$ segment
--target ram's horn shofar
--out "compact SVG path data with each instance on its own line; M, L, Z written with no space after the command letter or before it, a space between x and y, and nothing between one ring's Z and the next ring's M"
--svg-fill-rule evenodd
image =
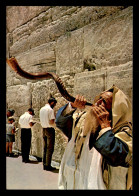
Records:
M9 66L18 74L23 77L24 77L28 79L34 80L39 79L45 79L49 78L54 80L62 96L67 100L71 102L74 102L75 100L75 98L69 94L64 86L62 81L56 74L51 72L37 73L29 73L23 70L19 65L17 61L14 57L12 57L6 60ZM86 101L86 105L92 106L92 104L87 102Z

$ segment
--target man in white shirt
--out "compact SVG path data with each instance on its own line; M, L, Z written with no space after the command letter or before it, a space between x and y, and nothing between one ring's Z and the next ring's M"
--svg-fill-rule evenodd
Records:
M31 144L31 139L32 135L31 132L31 128L34 124L32 120L32 116L34 115L34 110L31 108L29 108L27 112L26 112L22 115L21 115L19 119L19 123L21 128L21 144L22 158L22 162L26 162L25 163L29 162L29 156Z
M48 104L47 104L43 107L40 110L40 122L43 129L43 169L46 170L50 171L57 168L52 167L51 164L52 155L54 150L55 136L55 128L54 130L53 126L55 122L55 117L53 108L54 108L57 102L57 100L53 97L52 97L48 100Z

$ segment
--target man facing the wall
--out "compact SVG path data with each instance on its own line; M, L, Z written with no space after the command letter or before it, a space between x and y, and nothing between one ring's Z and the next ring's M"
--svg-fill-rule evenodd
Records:
M43 169L46 170L50 171L55 169L57 169L51 166L52 155L54 151L55 137L55 129L53 127L55 121L55 117L53 108L54 108L57 102L57 100L53 97L51 97L48 101L48 103L40 109L40 122L43 129Z
M32 117L34 114L34 110L31 108L29 108L27 112L26 112L22 115L21 115L19 119L19 123L21 128L21 144L22 158L22 162L28 163L29 161L30 163L29 156L31 144L31 136L32 138L31 128L34 124L33 120L32 122Z

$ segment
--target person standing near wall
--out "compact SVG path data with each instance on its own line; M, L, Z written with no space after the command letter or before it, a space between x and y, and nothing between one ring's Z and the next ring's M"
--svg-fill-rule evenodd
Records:
M13 125L14 121L15 121L13 117L10 116L8 119L8 123L6 123L6 156L13 157L14 157L14 154L12 152L12 147L14 141L15 143L15 134L14 136L15 132L15 126Z
M30 162L29 157L30 150L31 144L31 139L32 135L31 132L31 128L34 124L34 121L33 123L32 118L34 114L34 110L31 108L29 108L27 112L26 112L22 115L21 115L19 119L19 123L21 128L21 144L22 158L22 162L26 162L24 163Z
M50 171L55 169L57 169L51 166L52 155L54 151L55 137L55 128L54 130L53 126L55 122L55 117L53 108L54 108L57 102L57 100L53 97L51 97L48 101L48 103L40 109L40 122L43 129L43 169L46 170Z

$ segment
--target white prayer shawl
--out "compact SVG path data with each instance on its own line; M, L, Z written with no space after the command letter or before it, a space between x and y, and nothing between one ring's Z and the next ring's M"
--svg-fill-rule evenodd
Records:
M80 158L78 159L78 163L75 163L75 158L74 137L72 137L72 138L67 145L66 149L63 156L59 172L59 176L58 185L59 189L95 189L104 190L106 189L105 185L103 181L102 174L101 165L102 157L101 155L95 148L89 149L89 139L90 133L88 133L85 140Z

